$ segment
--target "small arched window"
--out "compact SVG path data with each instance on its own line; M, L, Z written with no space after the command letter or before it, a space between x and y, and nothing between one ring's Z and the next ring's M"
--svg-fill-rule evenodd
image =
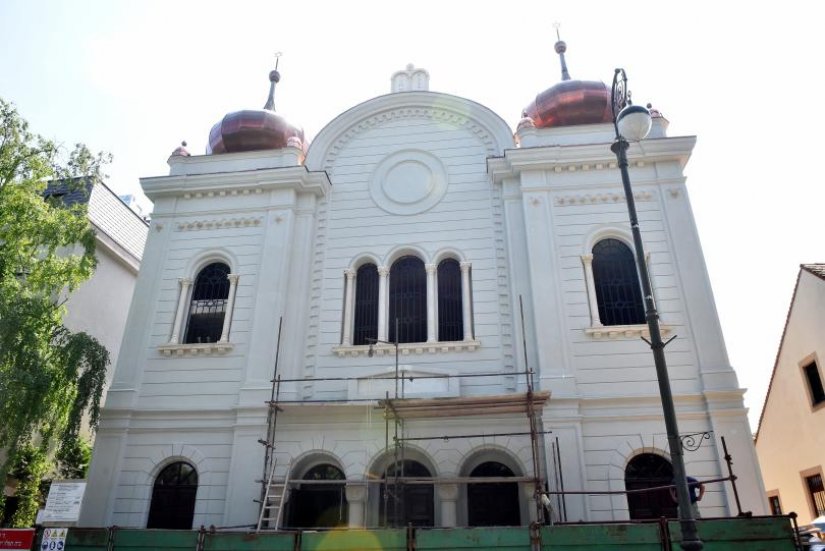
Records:
M369 344L377 339L378 333L378 297L379 281L377 268L375 264L364 264L356 272L354 317L353 326L353 345L360 345Z
M592 270L600 321L604 326L645 324L645 314L634 254L628 246L618 239L608 238L600 241L593 246Z
M221 339L230 287L228 276L230 272L229 267L223 263L212 263L203 268L199 273L196 279L191 297L185 343L214 343Z
M394 262L390 270L389 295L389 341L396 342L396 318L398 327L398 342L402 343L417 342L425 342L427 338L427 280L425 267L422 260L414 256L405 256Z
M438 341L462 341L464 336L462 301L461 274L459 262L454 259L445 259L439 263L437 272L438 288Z
M176 529L191 529L193 524L196 496L198 484L198 475L193 466L185 462L175 462L165 467L158 475L154 484L147 524L147 528Z

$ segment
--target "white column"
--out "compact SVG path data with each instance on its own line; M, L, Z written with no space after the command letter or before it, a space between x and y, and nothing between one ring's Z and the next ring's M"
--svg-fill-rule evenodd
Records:
M425 267L427 279L426 278L427 298L427 343L437 342L435 316L436 308L435 299L436 295L435 288L436 283L435 278L436 268L436 264L426 264Z
M349 508L348 526L352 528L365 528L365 509L367 493L367 489L366 485L352 482L347 482L345 489L346 497Z
M471 312L470 275L470 271L471 263L467 262L460 262L461 278L462 304L464 340L468 341L473 339Z
M234 307L235 297L237 289L237 283L239 278L239 274L228 274L227 277L229 279L230 285L226 307L224 315L224 321L221 336L219 342L224 343L228 342L231 323Z
M588 300L591 318L591 327L602 327L598 310L598 305L592 267L593 255L591 254L586 254L581 257L583 262L586 286L587 290Z
M351 345L352 340L351 336L352 332L353 320L354 284L356 274L355 270L349 269L344 270L345 278L345 293L343 319L342 345L347 346Z
M380 265L377 269L379 276L379 284L378 301L379 305L378 312L378 340L384 341L388 341L388 326L387 322L388 310L388 280L389 268Z
M458 484L437 484L438 492L438 496L441 506L441 527L447 528L457 526L457 512Z
M189 278L178 278L179 286L180 287L178 304L173 325L173 331L168 344L178 344L180 340L181 327L184 315L185 309L189 294L189 289L194 281Z

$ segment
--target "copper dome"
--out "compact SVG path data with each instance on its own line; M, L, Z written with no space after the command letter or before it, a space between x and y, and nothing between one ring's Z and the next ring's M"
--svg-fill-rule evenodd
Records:
M288 122L283 116L276 114L274 104L274 93L276 84L280 81L280 75L277 68L269 73L270 89L267 101L263 109L257 110L245 110L229 113L211 128L206 154L217 154L276 149L298 145L306 153L307 146L302 129ZM279 52L276 57L281 57Z
M220 121L213 126L210 132L207 154L230 153L285 148L290 137L297 137L306 149L303 130L299 127L292 125L282 116L268 110L243 110L228 114Z
M541 128L587 124L605 123L613 121L610 103L610 93L606 85L602 82L571 80L565 80L537 95L534 101L524 110L524 114L533 119L536 127Z

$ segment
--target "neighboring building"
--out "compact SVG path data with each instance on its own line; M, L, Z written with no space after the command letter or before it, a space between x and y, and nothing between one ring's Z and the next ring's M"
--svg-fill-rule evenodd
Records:
M275 442L275 479L293 481L281 524L292 527L335 526L524 524L546 513L534 504L536 487L579 492L551 499L554 520L617 520L675 513L667 496L582 495L669 483L672 476L658 387L646 333L626 207L611 145L609 91L603 83L565 80L536 97L515 134L498 115L473 101L428 90L429 73L411 66L392 76L392 93L363 102L333 119L307 147L302 132L273 111L274 71L266 109L232 112L212 128L207 155L193 156L179 147L169 159L170 175L140 180L155 209L121 354L98 434L81 524L132 527L250 526L257 522L267 455L259 440ZM746 509L764 514L764 493L739 385L728 360L682 172L696 138L666 136L667 122L657 112L650 138L630 148L631 171L657 300L667 336L679 336L666 348L682 434L712 432L709 443L686 455L688 472L701 480L726 476L718 439L724 436L735 463L739 495ZM737 513L729 484L710 484L700 508L706 517ZM268 423L267 402L277 393L277 428ZM535 392L529 393L528 370L534 370ZM273 389L275 367L282 382Z
M774 514L796 512L802 525L808 524L816 517L825 515L825 486L823 482L823 467L825 463L825 363L825 264L803 264L800 269L759 424L756 440L756 448L771 510Z
M97 266L91 278L83 283L69 296L63 321L65 326L74 332L84 331L96 338L110 352L111 366L107 376L107 382L111 380L112 373L117 362L129 307L132 297L148 230L148 224L123 202L105 184L101 182L72 192L63 184L51 184L43 194L47 197L59 197L66 204L88 202L88 216L96 235L96 250ZM8 502L4 516L8 519L16 506L13 498ZM14 492L13 486L5 486L5 494L11 496Z

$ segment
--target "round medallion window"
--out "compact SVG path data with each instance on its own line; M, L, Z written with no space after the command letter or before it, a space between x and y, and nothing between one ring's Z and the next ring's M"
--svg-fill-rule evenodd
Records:
M374 171L370 184L370 194L375 203L384 210L393 214L408 215L421 213L436 205L443 197L446 191L446 173L442 164L435 156L423 151L408 151L396 152L382 160Z

